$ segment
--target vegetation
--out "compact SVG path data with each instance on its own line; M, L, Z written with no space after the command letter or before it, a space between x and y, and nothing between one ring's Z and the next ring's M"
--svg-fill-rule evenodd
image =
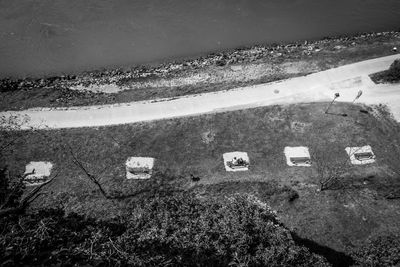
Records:
M31 213L46 207L60 207L63 211L43 211L29 215L10 213L8 217L0 216L3 231L0 238L2 245L0 258L10 265L31 262L47 265L54 263L102 265L164 265L217 264L256 265L266 263L270 265L313 264L300 259L305 255L311 260L318 260L313 253L324 256L333 266L349 266L351 258L345 260L346 264L336 263L334 258L345 258L344 249L384 230L391 232L399 231L398 198L398 158L384 156L394 152L394 139L400 137L393 121L380 119L387 116L384 111L375 114L374 109L335 102L329 113L325 115L326 103L262 108L148 123L110 127L70 129L66 130L19 132L18 139L8 131L2 141L7 147L2 156L10 171L5 177L17 179L28 161L50 161L54 163L54 172L60 176L42 190L28 208ZM290 167L286 165L283 150L285 146L305 145L310 147L310 152L319 151L331 162L343 165L347 157L344 146L370 144L377 158L376 163L360 167L345 163L344 172L336 172L332 169L322 168L325 174L319 177L318 164L315 160L310 168ZM156 162L152 180L126 180L124 163L128 156L155 156ZM248 173L225 173L221 155L234 149L248 152L251 164ZM245 197L235 195L233 205L230 197L237 192L256 196L279 213L280 222L266 210L262 213L252 201L245 205L241 202ZM17 195L8 207L18 206L23 196ZM265 218L278 229L272 234L268 225L259 218ZM283 258L277 248L289 251L292 258ZM93 218L105 220L101 222L75 215L74 212ZM343 187L348 187L347 181L351 182L351 188L344 193ZM333 179L325 180L329 173L335 174ZM261 252L253 247L261 242ZM282 224L295 231L290 233ZM190 258L189 254L195 255L196 262ZM64 241L59 231L67 236ZM317 187L326 184L322 191ZM345 113L349 116L336 116Z
M371 78L377 83L395 83L400 82L400 60L398 59L396 59L390 66L388 70L374 74L373 74Z
M33 174L34 170L30 173L26 173L22 175L10 175L10 172L6 163L9 156L13 154L16 144L24 137L24 133L20 131L23 125L29 121L28 116L11 116L7 118L4 116L0 116L0 216L5 216L9 214L23 213L30 203L34 201L39 195L41 189L55 178L55 175L45 183L33 189L27 193L21 198L24 192L25 187L23 181L27 176ZM35 133L34 128L30 127L31 132Z
M350 158L345 151L346 146L356 146L353 144L363 144L356 138L356 130L354 133L338 132L334 129L332 129L330 123L321 121L317 121L310 127L308 145L312 160L312 164L316 171L315 179L320 191L329 190L340 190L348 188L352 183L345 178L352 172L353 167L350 162ZM333 113L328 115L340 116L343 114L341 113ZM332 130L336 132L333 137Z
M115 222L98 222L73 214L66 216L59 210L44 211L30 215L5 217L0 220L0 226L3 230L0 237L0 252L1 264L6 266L21 265L71 265L76 264L107 265L163 266L168 265L183 266L330 266L324 258L309 252L306 248L296 244L290 233L278 220L275 213L267 206L253 197L246 195L239 195L223 200L200 200L191 194L183 193L170 196L156 197L145 204L138 205L133 211L132 215L124 221Z
M70 266L70 265L155 266L171 265L176 266L330 266L330 262L337 266L349 266L354 261L346 255L301 238L295 233L290 232L279 220L275 211L255 197L247 194L234 194L229 197L198 197L195 193L183 192L158 194L135 205L130 215L111 220L98 221L73 213L67 215L60 209L41 210L33 214L17 213L0 216L0 257L2 266L28 265L32 266L47 265ZM352 256L360 266L396 266L400 261L400 236L391 234L369 239L362 247L353 250ZM19 197L15 195L14 200L18 203ZM343 258L343 262L338 261L338 256ZM321 255L327 256L329 262ZM1 188L3 193L7 188Z
M390 111L385 105L376 106L373 112L374 116L379 120L381 125L380 127L376 127L368 120L366 129L371 130L374 135L381 135L385 136L379 142L371 145L382 147L382 152L380 153L380 157L387 165L392 178L386 177L384 183L379 186L381 195L387 199L399 199L400 197L400 124L395 120Z
M382 136L370 136L363 126L370 118L376 124L371 115L360 113L358 107L339 103L332 108L333 113L337 109L345 110L350 116L346 117L328 115L323 112L326 107L325 103L312 105L296 105L283 108L278 106L208 115L147 123L94 128L87 128L46 131L47 136L28 133L14 149L19 156L11 156L6 160L22 171L25 163L33 160L52 161L57 169L63 168L68 164L68 168L60 172L60 183L76 193L86 189L78 178L87 173L98 177L106 192L123 191L128 194L134 189L140 189L146 182L129 181L125 179L125 160L131 156L148 156L156 158L155 171L164 174L169 173L176 178L186 178L178 183L190 183L191 174L206 182L213 184L238 179L256 181L264 181L268 180L287 181L287 177L292 175L292 169L286 165L283 151L285 146L295 146L311 144L321 144L320 150L325 149L323 141L328 139L330 145L335 145L339 158L348 159L344 148L356 140L357 144L380 142ZM250 171L238 174L225 172L222 160L222 154L231 151L246 151L249 155L251 164ZM296 168L296 179L302 181L313 176L312 168ZM209 141L202 140L203 134L213 131L213 139ZM298 130L292 127L293 122L304 122L306 126ZM322 136L315 133L314 128L308 125L318 125L318 129L326 129ZM75 161L74 156L83 164L70 164ZM65 144L72 146L72 152ZM355 121L360 122L355 127Z
M384 267L395 266L400 266L400 234L395 234L391 233L375 237L368 239L363 246L352 253L353 258L356 260L358 265L363 266L380 266Z
M119 234L121 225L108 223L98 223L94 221L75 214L71 214L65 217L62 211L58 210L47 210L35 214L18 216L14 215L6 217L0 218L0 227L3 229L0 237L0 257L2 266L10 266L23 265L27 266L52 265L70 266L73 264L90 264L94 265L105 261L100 260L91 256L91 254L98 252L102 249L101 245L105 244L108 239ZM102 253L108 253L107 247L104 246ZM111 257L108 262L111 263L113 259Z
M7 168L2 168L4 169L0 169L0 210L2 210L6 208L14 207L18 206L20 197L22 196L24 188L22 181L22 179L16 179L16 181L12 181L10 178Z

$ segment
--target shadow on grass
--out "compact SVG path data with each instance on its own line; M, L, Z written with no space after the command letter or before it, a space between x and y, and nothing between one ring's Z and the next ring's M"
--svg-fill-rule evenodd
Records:
M338 116L347 117L348 115L349 114L343 113L337 113L329 112L325 112L325 114Z
M345 267L354 265L355 263L352 257L342 252L339 252L333 249L326 246L321 245L309 239L300 237L296 233L292 232L291 233L293 238L295 242L299 245L306 247L312 252L316 254L320 255L326 258L330 264L334 267Z

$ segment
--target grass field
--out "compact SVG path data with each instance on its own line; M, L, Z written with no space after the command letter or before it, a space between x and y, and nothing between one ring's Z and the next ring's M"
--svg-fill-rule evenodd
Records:
M282 218L283 222L301 236L341 251L347 246L355 246L371 235L387 231L400 231L399 199L388 200L384 197L387 190L400 187L400 180L391 170L393 162L384 161L392 142L387 137L387 128L391 126L383 123L371 115L372 108L335 102L330 115L324 113L327 103L317 103L286 106L276 106L145 123L108 127L28 132L21 133L21 137L8 153L3 153L6 162L14 174L22 173L27 163L31 161L52 161L55 165L54 173L58 173L57 178L34 203L36 207L47 207L62 206L68 211L73 211L102 218L119 216L131 211L137 201L146 201L147 193L162 188L171 188L183 190L194 190L200 197L228 195L237 192L254 194L271 204ZM347 161L346 146L361 146L369 144L377 157L376 164L353 166L347 163L343 181L349 186L344 190L333 190L319 191L316 167L287 167L283 151L285 146L309 146L311 151L323 146L333 161ZM154 178L148 180L138 181L125 179L125 160L131 156L156 157ZM250 158L251 164L249 172L226 173L222 160L222 154L230 151L246 151ZM81 170L73 164L69 146L91 173L99 177L106 191L115 195L134 195L124 200L106 200ZM200 182L192 182L190 174L200 177ZM368 110L367 114L359 109Z

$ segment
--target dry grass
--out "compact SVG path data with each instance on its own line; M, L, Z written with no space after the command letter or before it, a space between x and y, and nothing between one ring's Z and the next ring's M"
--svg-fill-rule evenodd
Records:
M330 111L334 114L347 113L347 117L323 114L327 103L318 103L287 106L276 106L146 123L108 127L31 132L26 132L5 159L14 173L23 172L26 163L33 161L53 161L56 172L61 172L45 193L36 203L37 207L60 205L70 211L101 217L113 217L129 212L135 202L139 200L145 201L149 193L160 188L191 189L204 196L210 194L223 196L236 192L257 194L276 208L286 224L294 228L303 237L309 238L342 251L346 245L353 245L367 238L369 234L387 230L400 230L397 223L400 215L396 210L400 204L398 200L385 200L383 191L390 187L400 186L400 178L389 171L390 163L384 160L388 145L385 132L379 129L387 127L370 114L360 113L361 106L336 103ZM336 151L331 157L346 159L345 147L370 144L377 158L376 164L361 166L349 166L342 180L349 187L345 190L319 192L315 166L308 168L286 166L283 150L285 146L307 146L311 148L317 144L327 144L329 152ZM147 156L156 158L154 178L146 181L126 180L124 163L129 156ZM108 193L125 195L134 194L132 198L117 201L105 199L79 168L71 163L72 159L66 144L70 145L77 156L91 173L101 178L101 182ZM224 170L222 153L238 150L247 152L251 163L249 172L229 173ZM294 122L306 123L302 131L292 128ZM300 194L299 199L289 202L294 190ZM191 174L201 178L199 182L192 182ZM211 132L213 138L203 139Z

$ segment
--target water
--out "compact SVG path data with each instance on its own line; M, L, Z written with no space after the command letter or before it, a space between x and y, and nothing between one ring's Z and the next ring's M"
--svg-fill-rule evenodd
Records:
M138 64L164 60L169 58L191 56L218 50L257 43L267 43L307 39L369 31L396 30L400 28L400 0L394 0L17 0L0 0L0 77L10 76L45 75L57 73L67 73L106 67Z

